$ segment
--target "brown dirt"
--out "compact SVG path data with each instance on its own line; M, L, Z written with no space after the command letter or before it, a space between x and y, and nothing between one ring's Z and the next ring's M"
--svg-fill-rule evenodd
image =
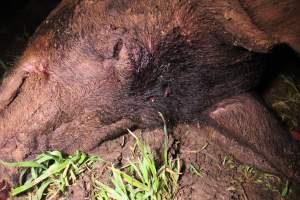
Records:
M283 199L280 194L283 187L284 179L279 180L273 177L261 183L255 183L257 180L258 173L266 174L263 172L256 172L255 175L247 177L247 174L240 170L244 165L233 159L229 159L224 165L224 157L231 157L215 143L215 137L221 136L220 133L212 129L205 129L196 124L192 125L181 125L174 129L170 141L171 152L177 152L183 163L183 169L180 181L180 188L175 199L181 200L190 199L200 200L217 199L250 200L269 200ZM126 163L126 159L130 157L130 147L134 146L134 141L133 137L127 135L115 140L107 142L92 153L99 155L104 159L112 162L117 166ZM85 175L76 185L72 187L71 192L68 199L81 199L85 198L90 199L92 194L92 187L89 175ZM162 143L164 135L162 130L156 130L143 132L137 131L135 132L145 140L156 153L158 158L162 149ZM95 172L101 181L106 182L110 172L107 169L107 165L96 166ZM190 164L200 167L204 173L201 177L190 171ZM300 193L294 189L291 195L287 199L299 199ZM270 185L268 188L268 182Z
M9 192L11 188L9 184L5 181L4 180L0 182L0 200L6 200L9 196Z
M169 143L172 152L177 154L183 162L182 166L183 168L180 180L180 187L175 199L182 200L190 199L191 200L227 199L238 200L280 200L284 199L280 193L286 180L275 175L271 176L269 173L258 170L251 175L240 169L246 166L235 160L216 144L216 137L221 136L219 132L209 128L202 128L197 124L191 125L181 125L175 128L172 132ZM105 143L91 153L95 154L117 166L125 164L131 153L131 148L135 142L134 138L130 135L126 135L117 139ZM82 176L78 182L72 186L68 195L62 199L78 200L85 199L92 199L93 193L92 176L96 176L101 182L107 182L110 175L108 168L109 164L99 164L90 172ZM159 159L162 150L164 134L162 130L158 129L151 131L135 131L135 133L151 146ZM299 199L300 195L300 191L295 190L297 188L294 184L292 193L285 199ZM198 176L189 169L191 164L202 169L204 175ZM264 179L262 183L257 183L258 178L268 176L269 178ZM225 157L230 158L224 163Z

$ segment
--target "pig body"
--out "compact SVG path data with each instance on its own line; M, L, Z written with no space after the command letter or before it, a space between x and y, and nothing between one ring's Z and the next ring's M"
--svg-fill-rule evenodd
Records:
M99 2L79 1L70 3L62 3L38 29L28 49L19 63L17 71L25 71L29 77L38 76L52 87L55 83L59 87L50 92L54 94L61 90L62 99L67 104L77 105L76 109L90 106L92 110L99 110L98 118L106 123L112 123L122 118L128 118L146 126L156 125L160 120L157 114L158 110L174 121L189 121L198 117L199 113L221 99L244 92L256 86L263 69L260 55L226 44L225 38L220 38L220 31L212 19L206 19L203 8L196 1L192 3L168 2L157 2L157 11L154 3L140 2L128 12L124 10L128 4L122 1L110 2ZM77 98L69 99L71 88L75 91ZM83 105L82 98L89 98L89 105ZM93 89L93 94L84 92ZM64 108L70 114L70 108Z

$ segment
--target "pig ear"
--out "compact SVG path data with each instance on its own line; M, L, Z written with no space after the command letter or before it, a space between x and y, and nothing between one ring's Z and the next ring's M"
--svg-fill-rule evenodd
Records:
M297 27L297 23L290 24L290 20L296 22L295 18L300 18L294 11L290 11L290 13L284 13L283 10L285 4L272 5L271 0L255 1L249 1L249 5L245 4L246 0L237 1L237 0L223 1L220 6L221 12L222 13L218 20L220 21L223 26L225 33L225 39L236 46L242 47L250 51L262 53L266 53L276 45L285 43L291 46L292 48L300 53L300 41L299 37L300 31L299 24ZM290 29L288 37L278 26L281 22L281 27L286 29L289 24ZM272 17L276 16L277 22L272 22ZM296 8L290 8L293 9L298 9L300 13L300 7ZM298 40L297 45L293 42ZM292 18L287 19L286 15ZM261 7L256 5L261 3ZM290 0L290 2L295 1L296 3L296 0ZM268 19L264 18L269 15ZM240 4L244 2L243 6ZM273 26L269 25L273 24ZM273 14L266 14L271 13Z
M149 53L143 45L137 41L136 40L124 39L122 43L119 47L118 54L117 58L118 58L115 64L115 68L120 80L126 83L131 80L134 75L135 74L141 71L146 67L147 67L149 63L148 62L150 58L150 54Z
M123 80L124 81L128 80L133 73L134 70L134 66L132 61L131 58L130 50L129 49L125 43L120 43L118 49L119 47L118 54L118 59L116 63L115 64L115 68L121 81Z

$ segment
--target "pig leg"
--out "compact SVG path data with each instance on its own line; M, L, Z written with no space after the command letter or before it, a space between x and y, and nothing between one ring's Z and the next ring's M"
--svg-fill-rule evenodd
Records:
M289 133L282 128L279 123L263 104L253 94L246 93L224 100L216 105L215 107L208 112L210 124L223 133L227 141L217 137L213 138L225 148L227 152L234 155L240 161L250 164L254 164L256 163L244 154L239 154L240 149L230 148L228 145L237 143L249 149L259 157L263 158L279 173L283 174L300 182L300 164L299 145L291 138Z
M116 122L109 125L103 125L93 117L83 116L79 119L76 119L71 122L63 124L52 133L48 135L48 144L50 149L56 149L61 150L67 153L74 153L75 150L81 150L87 152L95 148L103 143L103 142L114 139L128 132L126 130L134 127L132 122L126 119L122 119Z

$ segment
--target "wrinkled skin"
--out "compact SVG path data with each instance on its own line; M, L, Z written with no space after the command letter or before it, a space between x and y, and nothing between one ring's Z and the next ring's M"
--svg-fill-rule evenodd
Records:
M232 114L223 108L210 110L219 105L220 101L253 89L258 83L264 68L264 54L277 44L293 42L295 51L298 46L292 38L293 34L284 38L275 37L278 31L273 30L267 34L253 24L243 7L248 5L246 0L242 6L238 1L136 1L132 0L102 1L91 0L73 1L65 0L56 8L37 30L23 55L14 68L3 81L0 90L0 159L11 160L23 160L47 149L59 149L69 153L77 149L91 151L106 141L126 133L126 129L159 127L162 123L157 112L162 112L167 119L170 125L198 121L213 126L229 138L235 138L237 143L242 144L264 160L260 162L251 162L264 169L272 168L279 173L284 174L299 181L299 162L297 153L298 147L290 139L259 101L247 94L242 100L234 101L234 105L242 105L250 99L251 103L247 111L237 117L237 124L231 124ZM243 115L254 119L251 127L243 121ZM246 116L254 110L258 110L256 115ZM253 8L249 7L249 13L255 15ZM230 141L219 144L231 146ZM234 155L234 148L227 148ZM272 167L263 166L265 161ZM284 163L290 163L294 166L288 166Z

